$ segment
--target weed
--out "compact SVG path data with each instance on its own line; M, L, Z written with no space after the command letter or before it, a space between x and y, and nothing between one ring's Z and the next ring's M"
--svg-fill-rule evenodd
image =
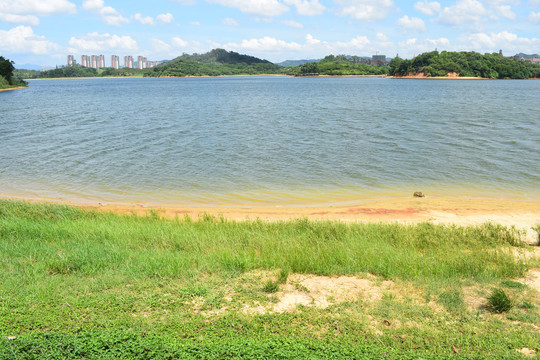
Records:
M282 284L286 283L288 279L289 274L289 270L286 268L282 268L279 273L278 278L278 282Z
M277 281L272 281L270 278L265 284L262 289L264 292L269 293L274 293L278 291L279 291L280 283Z
M497 313L501 313L509 311L512 308L513 304L512 300L508 296L502 289L495 289L488 298L488 304L487 308L492 312Z

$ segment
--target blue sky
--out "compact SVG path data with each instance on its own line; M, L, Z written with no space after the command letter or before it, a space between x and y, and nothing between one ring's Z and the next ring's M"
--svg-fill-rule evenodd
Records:
M183 53L202 53L218 47L260 57L276 62L289 59L320 58L330 54L342 54L368 56L378 53L393 57L397 54L405 58L430 50L494 52L502 49L505 55L512 55L518 52L540 53L540 0L452 0L448 1L356 0L154 0L148 1L88 0L0 0L0 54L20 64L65 65L67 54L73 54L79 62L81 54L104 54L109 65L111 55L144 55L150 60L171 59Z

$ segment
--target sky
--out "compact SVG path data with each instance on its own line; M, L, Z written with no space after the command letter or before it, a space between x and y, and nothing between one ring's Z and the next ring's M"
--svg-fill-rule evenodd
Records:
M506 57L521 52L529 54L540 53L540 0L451 0L447 1L361 0L121 0L0 0L0 55L21 64L34 64L46 66L65 65L69 54L74 55L79 64L81 55L106 55L106 63L110 65L110 55L120 55L122 65L124 55L143 56L155 61L174 58L184 53L204 53L216 47L277 62L300 59L318 59L330 54L337 55L341 54L362 56L383 55L410 58L425 51L476 51L482 53L502 52Z

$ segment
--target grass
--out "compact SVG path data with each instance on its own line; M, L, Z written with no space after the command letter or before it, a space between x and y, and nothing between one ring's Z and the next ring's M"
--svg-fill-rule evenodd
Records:
M488 309L495 313L501 313L508 312L513 306L513 302L508 296L502 289L495 289L488 298Z
M515 229L489 224L476 227L462 227L425 224L410 226L391 224L348 224L337 222L316 222L303 219L280 222L248 221L236 222L204 215L197 219L162 219L155 212L143 217L87 211L72 207L0 200L0 358L150 358L341 358L519 358L516 350L525 347L539 351L540 336L535 328L540 317L538 293L516 282L530 269L540 265L535 257L515 257L513 252L528 252ZM362 295L341 301L328 297L329 307L300 306L296 311L280 313L269 311L279 301L277 289L301 292L306 296L316 296L298 281L299 274L311 275L368 277L381 292L380 301ZM514 306L505 315L493 314L479 306L471 310L462 289L475 287L480 295L499 285L504 286L510 296L524 306ZM432 293L439 307L430 300Z

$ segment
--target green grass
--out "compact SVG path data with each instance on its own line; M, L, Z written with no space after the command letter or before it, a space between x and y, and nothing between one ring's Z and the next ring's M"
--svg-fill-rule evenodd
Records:
M515 282L529 269L540 265L534 257L516 257L512 253L530 251L520 242L517 230L490 224L474 227L461 227L426 224L411 226L392 224L347 224L339 222L316 222L303 219L280 222L250 221L236 222L204 215L197 219L161 219L156 212L144 217L94 212L67 206L36 204L0 200L0 358L266 358L307 358L519 358L515 349L526 347L539 351L540 336L535 328L540 317L538 293ZM279 301L277 293L263 289L268 281L281 290L290 287L309 296L313 295L294 277L300 274L336 276L349 275L372 279L374 287L381 287L390 279L396 288L385 289L380 301L372 301L362 296L321 309L302 305L293 313L249 312L244 309L271 308ZM472 311L466 307L462 288L475 287L484 300L490 288L503 285L511 297L525 306L515 306L504 315L493 314L479 306ZM442 310L431 304L429 295L433 293Z

